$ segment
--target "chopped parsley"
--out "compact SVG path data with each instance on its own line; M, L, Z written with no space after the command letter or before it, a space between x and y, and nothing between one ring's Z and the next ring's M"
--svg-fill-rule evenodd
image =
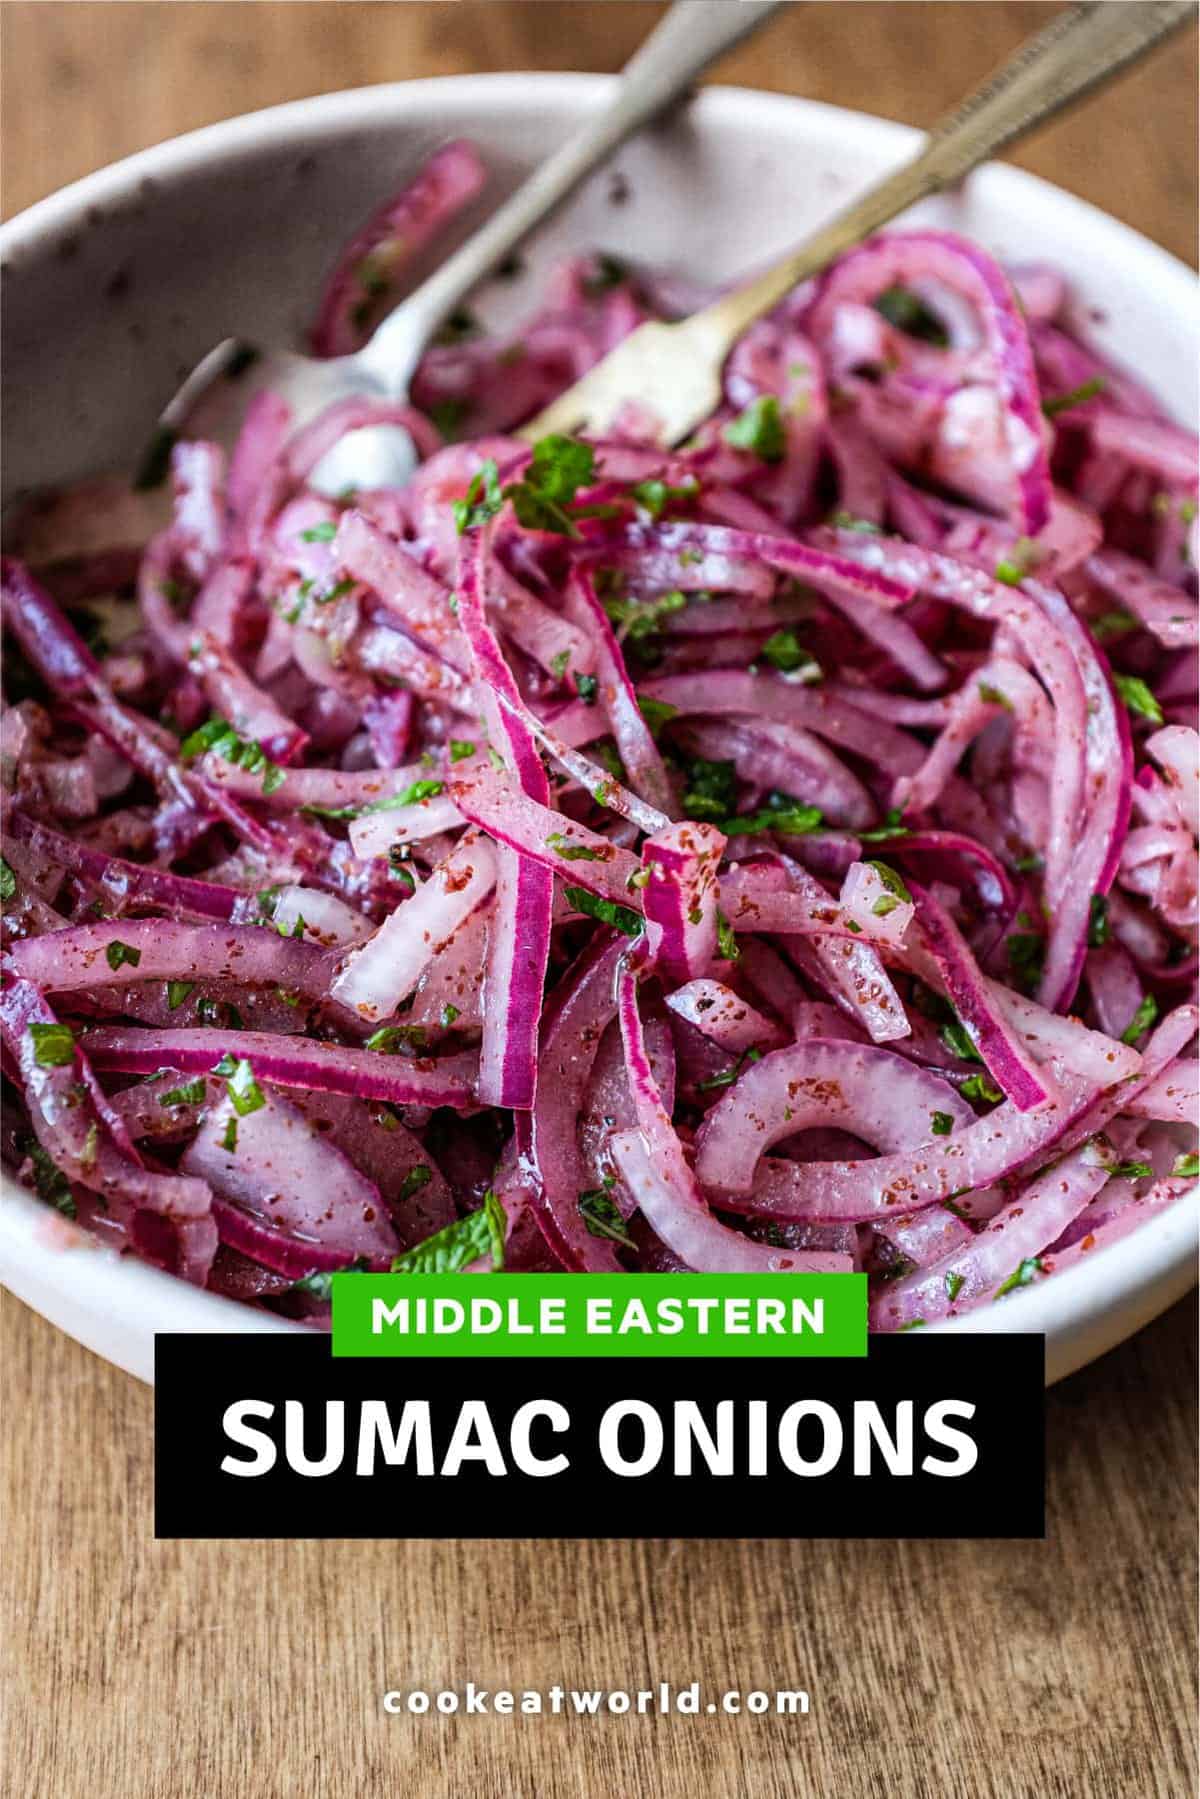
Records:
M735 763L731 761L712 761L696 757L687 764L687 782L682 800L683 809L687 817L700 820L718 820L732 813L736 807L737 783Z
M601 853L583 844L571 843L563 832L552 832L545 838L546 846L562 859L568 861L584 860L591 861L603 860Z
M1142 999L1131 1021L1122 1034L1121 1041L1131 1047L1154 1024L1158 1016L1158 1005L1153 995L1147 994Z
M815 678L819 678L820 669L815 660L801 644L793 631L782 629L773 633L763 645L760 654L777 669L786 673L815 670Z
M476 745L474 741L468 740L459 740L450 738L448 746L451 762L456 763L473 756L476 752Z
M1148 720L1159 727L1164 723L1164 717L1158 701L1144 680L1139 677L1117 673L1112 678L1119 695L1129 711Z
M329 543L335 538L337 530L337 522L327 520L302 531L299 535L301 541L308 543Z
M754 1063L762 1059L762 1052L756 1048L750 1048L743 1053L736 1062L717 1074L705 1080L696 1083L696 1091L709 1091L733 1085L739 1077L748 1063Z
M964 1284L965 1277L960 1273L953 1271L948 1271L944 1281L946 1295L949 1302L953 1303Z
M238 1130L238 1119L231 1116L227 1121L220 1140L220 1146L227 1154L237 1154Z
M231 1103L238 1115L244 1117L265 1106L265 1097L255 1078L250 1062L244 1058L236 1058L227 1052L213 1068L212 1073L226 1080L227 1090Z
M1082 383L1075 388L1063 394L1043 401L1042 409L1045 417L1052 418L1063 412L1092 399L1106 390L1106 380L1101 376L1096 376Z
M172 1011L177 1010L188 998L196 987L196 982L181 980L172 980L167 983L166 993L168 1009Z
M106 948L106 959L110 968L115 971L126 964L135 967L141 962L141 951L119 940L113 940Z
M1196 1152L1189 1152L1177 1157L1171 1171L1173 1176L1183 1178L1195 1178L1200 1175L1200 1155Z
M578 1209L590 1234L615 1242L629 1249L635 1248L624 1219L609 1191L615 1183L613 1175L605 1175L602 1187L581 1193L578 1198Z
M681 590L673 590L652 601L636 601L620 596L610 596L603 601L605 613L622 635L636 641L657 633L663 618L684 608L688 598Z
M1108 902L1106 896L1097 893L1092 895L1089 904L1088 945L1094 948L1102 946L1110 940L1111 932L1107 914Z
M15 897L17 889L17 882L14 872L5 860L0 856L0 900L6 903Z
M949 347L949 337L943 324L927 305L910 289L898 284L885 289L874 302L874 309L894 327L908 335L942 348Z
M171 1107L179 1105L202 1104L206 1098L207 1088L206 1080L201 1076L178 1087L172 1088L160 1096L159 1103L160 1107Z
M960 1019L956 1017L943 1024L940 1034L942 1042L950 1052L961 1059L978 1062L982 1060L976 1048L974 1041Z
M304 1294L322 1303L330 1303L332 1296L332 1283L335 1275L369 1271L369 1264L365 1258L359 1258L339 1270L314 1270L294 1282L290 1291Z
M1104 612L1089 622L1093 636L1098 642L1103 643L1126 634L1137 628L1137 620L1122 609L1115 609Z
M899 873L886 863L875 860L868 860L866 866L873 869L886 891L874 901L871 909L873 916L886 917L902 904L913 904L912 896Z
M942 1136L951 1134L953 1127L953 1116L941 1111L934 1111L931 1116L931 1128L934 1135Z
M1045 942L1042 936L1035 932L1027 931L1017 931L1009 935L1005 942L1006 957L1013 975L1024 987L1032 987L1040 978L1044 966Z
M518 520L525 528L546 530L565 535L576 535L575 523L565 509L574 501L579 489L590 484L594 477L594 452L590 446L564 435L552 434L538 440L533 447L531 460L523 480L506 488L503 497L511 500Z
M578 696L584 704L591 705L595 703L598 693L598 678L593 674L584 673L576 675L575 683Z
M731 961L739 960L741 953L733 928L725 915L718 909L716 916L716 921L718 952L722 958Z
M1031 1283L1045 1270L1041 1258L1037 1256L1021 1260L1016 1268L996 1290L992 1300L997 1300L1015 1289Z
M634 910L607 899L597 896L578 886L569 885L564 888L566 900L576 910L616 929L631 937L639 936L644 931L644 918Z
M960 1091L968 1100L993 1104L999 1103L1004 1097L1001 1089L985 1074L973 1074L963 1082Z
M34 1058L40 1067L66 1067L73 1063L75 1055L75 1041L73 1033L68 1026L56 1023L29 1023L28 1032L33 1044Z
M1002 691L994 686L981 681L978 685L979 695L986 703L999 706L1011 712L1013 710L1012 703Z
M675 706L648 696L639 695L637 700L638 708L652 735L656 739L664 726L676 717L679 709Z
M1139 1160L1131 1160L1114 1164L1108 1171L1113 1178L1139 1179L1151 1177L1154 1171L1151 1165L1147 1162Z
M791 796L774 791L767 795L766 805L754 813L722 820L719 828L727 835L757 834L767 831L775 831L788 835L803 835L819 829L823 821L823 814L818 807L798 803Z
M752 452L765 462L772 463L782 460L786 447L786 432L777 398L772 395L761 395L751 402L735 419L725 426L722 435L731 446Z
M418 1164L409 1170L396 1193L396 1202L406 1201L432 1181L432 1171L427 1164Z
M504 497L500 488L497 463L494 458L487 458L468 485L465 496L453 503L452 510L458 533L462 534L487 522L501 510Z
M423 1026L407 1024L380 1027L367 1038L364 1047L368 1050L384 1054L395 1054L407 1051L422 1051L426 1045L426 1034Z
M417 1245L394 1258L390 1267L392 1273L457 1273L490 1251L494 1272L503 1270L507 1220L503 1205L493 1191L489 1189L480 1208L449 1225Z
M214 713L204 724L185 737L180 747L181 760L188 762L207 752L212 752L249 773L260 775L264 797L274 793L283 782L285 771L268 758L259 744L243 739L225 719Z
M674 502L686 502L694 499L698 491L698 482L693 479L686 485L672 486L661 480L653 479L636 483L631 490L634 499L657 521L667 506Z
M883 824L872 830L857 833L860 842L880 842L893 840L911 835L911 830L901 822L901 811L897 808L891 808L886 812Z

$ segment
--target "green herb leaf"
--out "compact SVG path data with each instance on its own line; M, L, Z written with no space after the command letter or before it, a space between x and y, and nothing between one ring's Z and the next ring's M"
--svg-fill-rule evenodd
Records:
M999 706L1011 712L1013 708L1012 703L1002 691L993 685L981 681L978 685L979 695L986 703Z
M1145 718L1156 725L1161 726L1165 720L1158 701L1144 680L1139 677L1123 674L1114 674L1113 681L1118 693L1130 712Z
M1155 1022L1158 1016L1158 1005L1153 995L1147 994L1140 1003L1130 1023L1122 1034L1122 1042L1132 1047L1137 1041Z
M71 1191L70 1182L35 1138L30 1138L26 1147L32 1164L35 1188L40 1199L71 1220L77 1217L77 1208Z
M639 710L653 737L657 739L663 727L678 715L678 708L671 704L646 696L639 695L637 701Z
M1181 1178L1195 1178L1200 1176L1200 1155L1196 1152L1188 1152L1177 1157L1172 1169L1172 1175Z
M334 521L325 520L299 533L300 540L307 543L329 543L336 537L337 525Z
M1106 896L1098 893L1092 895L1089 904L1088 943L1090 947L1101 947L1110 940L1111 932L1107 914L1108 902Z
M528 529L540 529L567 535L576 535L575 524L566 509L574 500L579 489L590 484L594 478L595 453L590 446L562 434L551 434L535 442L524 480L505 487L502 497L511 501L519 522Z
M942 1042L951 1053L962 1059L978 1062L982 1060L969 1033L957 1017L943 1024L940 1034Z
M874 307L891 325L909 335L942 348L949 347L949 337L943 324L925 303L912 291L900 285L893 285L882 292L874 302Z
M590 1234L619 1244L628 1249L635 1248L622 1214L606 1189L615 1184L612 1176L606 1176L604 1186L581 1193L578 1198L578 1209Z
M698 481L692 479L689 484L676 486L670 485L661 480L648 480L637 483L631 489L634 499L657 521L667 506L674 502L686 502L694 499L699 489Z
M3 858L0 858L0 901L6 903L15 897L17 889L17 883L15 873Z
M735 447L751 451L762 460L769 463L781 461L786 448L786 432L777 398L772 395L761 395L751 402L735 419L725 426L722 434L726 442Z
M458 740L451 738L448 745L451 762L455 764L476 754L476 743L469 740Z
M201 1076L178 1087L172 1088L160 1096L158 1104L163 1107L200 1104L206 1099L207 1087L205 1079Z
M835 527L869 535L882 535L882 529L878 524L855 515L845 510L838 509L831 514L829 522Z
M804 835L819 829L823 822L823 813L816 806L802 805L786 795L771 794L765 807L751 814L722 819L719 828L727 835L758 834L767 831L774 831L787 835Z
M996 564L994 570L994 579L1006 585L1015 586L1020 584L1027 572L1024 568L1014 561L1007 559L1001 559Z
M741 953L733 928L725 915L718 909L716 919L718 952L721 957L730 961L739 960Z
M1119 609L1114 609L1103 613L1090 621L1090 629L1097 642L1103 643L1122 636L1137 628L1137 621L1131 614Z
M497 1203L490 1189L481 1207L394 1258L390 1268L392 1273L457 1273L490 1251L495 1258L496 1223L494 1209ZM493 1209L489 1217L489 1200Z
M368 1050L385 1054L401 1053L406 1050L421 1052L426 1046L426 1035L423 1025L391 1025L378 1028L366 1040L364 1047Z
M604 610L622 637L638 642L657 633L664 618L685 608L687 604L687 596L680 590L672 590L653 600L642 601L611 595L603 601Z
M944 1285L947 1297L950 1303L954 1302L964 1283L965 1276L952 1270L946 1273Z
M75 1039L69 1026L57 1023L31 1023L27 1028L33 1044L35 1061L42 1067L64 1067L72 1064L75 1056Z
M119 940L113 940L108 944L105 954L109 967L115 971L126 964L135 967L141 962L141 951Z
M483 525L500 511L504 497L500 489L497 462L492 458L487 458L473 477L466 491L465 497L454 502L451 509L459 535Z
M1152 1165L1144 1161L1138 1160L1130 1160L1114 1164L1109 1171L1112 1177L1117 1178L1138 1179L1151 1177L1154 1171Z
M293 1282L290 1292L305 1294L322 1303L330 1303L332 1298L332 1284L335 1274L369 1271L369 1263L366 1258L359 1258L339 1270L314 1270Z
M595 703L598 693L598 678L593 674L583 673L576 676L575 683L578 696L583 703L590 705Z
M1102 376L1096 376L1082 383L1075 388L1061 395L1043 401L1042 408L1045 417L1052 418L1095 397L1106 390L1106 381Z
M903 825L901 821L902 814L898 808L891 808L886 812L883 825L872 830L857 833L861 843L889 841L906 837L912 834L910 828Z
M786 629L781 629L772 634L763 645L760 654L776 668L782 672L789 673L803 669L816 671L814 678L819 678L820 666L802 645L794 632Z
M432 1181L432 1169L426 1164L417 1164L408 1172L396 1193L396 1200L399 1204L410 1198Z
M908 1332L918 1328L925 1328L927 1321L923 1318L915 1318L906 1322L898 1327L898 1333Z
M167 1001L168 1009L172 1011L177 1010L188 998L195 988L196 982L180 980L172 980L167 983Z
M610 900L597 896L578 886L567 885L564 890L567 901L576 910L618 930L631 937L641 935L644 929L644 920L641 914Z
M718 820L732 812L736 805L737 788L736 769L733 761L712 761L696 757L687 764L687 782L682 801L684 811L687 817L703 820Z
M965 1080L960 1089L961 1094L969 1100L994 1104L1003 1100L1003 1091L985 1074L974 1074Z
M754 1047L743 1053L734 1064L710 1078L696 1083L696 1091L706 1091L720 1089L734 1084L748 1063L753 1063L762 1059L762 1052Z
M570 843L563 832L552 832L545 838L546 846L562 859L568 861L584 860L591 861L603 860L602 854L584 844Z
M1033 1257L1022 1260L1014 1271L996 1290L993 1296L994 1301L1019 1287L1029 1284L1035 1280L1038 1275L1044 1271L1044 1266L1040 1257Z
M942 1136L951 1134L953 1127L953 1118L950 1114L939 1111L934 1111L931 1116L931 1128L934 1135Z
M875 871L879 879L887 891L891 895L900 903L913 904L912 896L900 874L888 864L875 860L868 860L866 865Z

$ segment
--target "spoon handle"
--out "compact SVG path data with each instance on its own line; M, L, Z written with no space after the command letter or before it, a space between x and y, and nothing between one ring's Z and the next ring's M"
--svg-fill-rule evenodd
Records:
M817 272L917 201L952 186L983 161L1117 73L1177 27L1196 17L1195 0L1091 0L1059 15L935 127L918 155L859 197L785 259L690 318L685 328L711 352L720 352L795 285Z
M614 96L528 177L521 187L378 328L361 359L385 377L395 362L390 349L408 347L414 334L414 315L423 316L430 330L622 142L685 93L695 77L779 10L782 0L677 0L627 65ZM393 319L397 342L390 344Z

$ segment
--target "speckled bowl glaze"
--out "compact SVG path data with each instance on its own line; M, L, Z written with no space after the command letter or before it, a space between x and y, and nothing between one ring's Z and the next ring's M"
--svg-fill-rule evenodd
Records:
M243 117L168 142L95 174L33 207L0 230L5 381L4 495L128 463L147 437L159 408L204 351L228 333L284 343L297 341L335 247L430 148L449 135L471 135L495 174L463 234L612 89L604 76L508 74L400 84L326 96ZM545 266L569 247L597 246L706 278L736 276L780 252L854 189L905 155L917 135L902 126L812 103L736 89L708 89L687 109L621 152L610 170L593 179L528 252L522 280L491 289L482 309L500 320L525 308ZM965 231L1008 260L1028 259L1032 247L1067 270L1082 300L1094 309L1096 338L1195 424L1195 387L1180 388L1179 369L1196 367L1197 309L1194 275L1160 249L1095 209L1024 173L998 165L979 172L960 195L925 204L912 215ZM0 1195L0 1276L10 1290L97 1353L149 1381L155 1331L289 1331L301 1328L206 1292L100 1246L8 1182ZM1200 1189L1092 1260L987 1310L935 1327L941 1336L963 1331L1045 1332L1047 1380L1057 1380L1132 1334L1195 1282Z

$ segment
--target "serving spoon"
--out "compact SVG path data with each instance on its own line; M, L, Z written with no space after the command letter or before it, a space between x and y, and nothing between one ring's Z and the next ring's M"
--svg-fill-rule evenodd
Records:
M788 292L916 202L953 186L976 166L1130 64L1170 32L1196 16L1195 0L1091 0L1059 15L935 127L916 156L869 189L777 263L678 323L647 322L630 334L600 362L517 433L530 441L553 432L605 434L632 399L663 447L677 444L717 408L721 398L721 369L736 339Z
M201 434L229 446L235 437L250 398L265 387L285 398L298 427L335 402L356 398L392 403L403 402L412 373L440 322L620 144L686 93L691 83L709 64L744 39L780 9L784 0L677 0L626 66L613 97L544 162L484 224L382 321L367 344L353 355L322 359L231 338L223 340L196 365L161 415L143 467L162 467L166 452L179 435ZM332 494L346 488L400 484L411 472L415 457L408 435L396 427L372 427L346 434L314 471L313 484Z

